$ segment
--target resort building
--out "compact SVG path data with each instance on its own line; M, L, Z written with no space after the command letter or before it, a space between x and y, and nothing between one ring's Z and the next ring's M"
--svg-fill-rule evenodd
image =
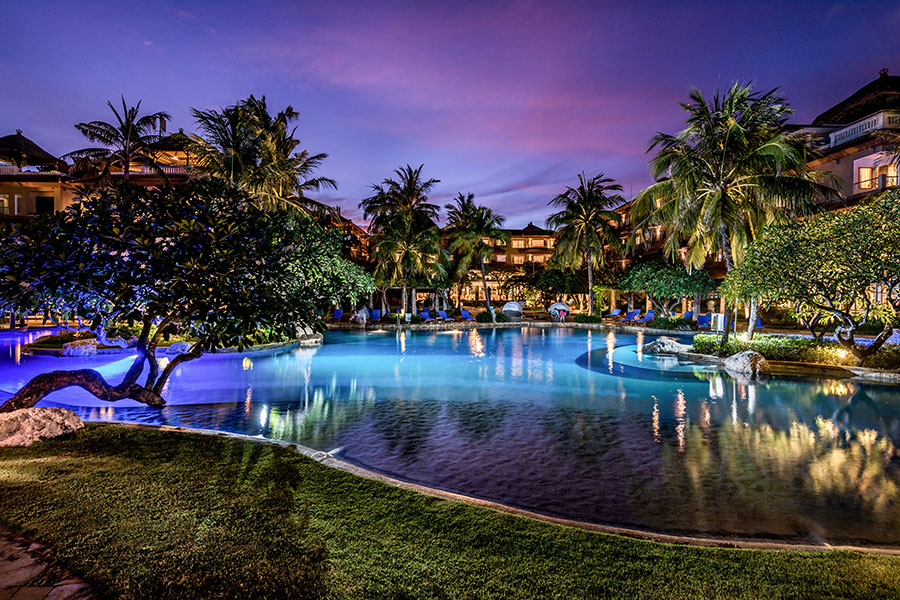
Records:
M842 101L818 115L810 125L801 127L798 132L809 135L814 145L823 156L809 164L816 171L828 171L835 176L843 199L828 208L852 206L869 194L898 185L898 155L896 150L900 139L900 76L890 76L887 69L882 69L878 77Z
M72 178L67 173L67 165L24 136L20 129L14 133L0 138L0 219L9 220L61 210L73 202L75 191Z

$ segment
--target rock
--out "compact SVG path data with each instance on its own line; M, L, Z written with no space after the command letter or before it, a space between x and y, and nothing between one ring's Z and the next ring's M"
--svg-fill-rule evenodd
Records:
M175 355L186 354L191 351L191 344L184 342L175 342L168 347L165 352L168 355Z
M97 339L91 339L77 340L63 344L62 351L62 355L65 357L80 357L93 356L97 354Z
M41 439L55 437L73 432L82 428L84 424L80 418L71 410L54 407L37 407L17 410L7 413L0 413L0 446L28 446Z
M653 341L643 345L642 352L649 354L679 354L688 352L692 349L691 345L682 344L673 338L664 336Z
M756 377L770 374L771 370L767 360L759 353L751 350L747 350L733 355L724 360L723 366L729 373Z

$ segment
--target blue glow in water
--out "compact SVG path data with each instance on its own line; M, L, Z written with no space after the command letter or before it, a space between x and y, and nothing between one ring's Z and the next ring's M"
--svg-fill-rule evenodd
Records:
M296 442L325 451L337 450L344 459L405 479L565 517L661 530L839 541L900 542L900 464L895 446L900 437L900 388L862 385L845 381L774 378L765 383L738 381L711 367L642 354L643 336L568 329L528 328L434 332L329 332L324 347L267 354L208 355L177 368L164 393L170 405L156 410L131 402L106 404L75 388L50 395L43 404L65 405L92 421L115 420L216 429ZM129 367L129 357L113 356L79 359L21 356L22 334L0 334L0 397L13 392L35 374L58 368L96 367L114 382Z

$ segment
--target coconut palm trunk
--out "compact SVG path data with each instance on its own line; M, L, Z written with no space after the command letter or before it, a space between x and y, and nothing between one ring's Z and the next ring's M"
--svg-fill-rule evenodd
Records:
M721 244L726 265L726 273L730 273L733 268L733 262L731 252L729 231L726 226L722 225L718 229ZM731 310L726 299L724 315L724 330L719 349L724 350L729 341L731 324Z
M585 243L585 258L587 266L588 286L588 313L593 315L594 309L593 274L590 249Z
M486 276L486 270L483 257L480 257L480 265L485 296L486 308L490 315L491 315L492 321L496 321L496 317L490 303L490 297L489 290L487 285Z
M754 334L757 319L758 315L758 299L755 297L750 300L750 308L748 328L747 331L748 339L752 339Z

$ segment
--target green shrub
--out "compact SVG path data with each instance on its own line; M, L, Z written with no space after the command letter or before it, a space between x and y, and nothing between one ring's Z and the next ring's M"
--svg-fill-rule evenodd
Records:
M418 324L423 323L424 320L419 315L415 314L410 314L409 321L406 321L405 316L400 313L396 313L390 316L395 324Z
M602 315L592 314L586 314L581 313L572 315L572 321L576 323L598 323L602 322Z
M836 341L818 342L808 338L795 338L763 334L755 336L752 341L745 341L735 336L730 337L728 345L721 354L727 356L746 350L754 350L770 360L819 363L840 366L852 366L856 364L856 359ZM877 353L866 360L866 367L895 370L900 368L900 345L891 345L883 346ZM694 349L697 353L714 355L719 354L718 336L705 334L694 336Z
M692 321L673 316L668 317L657 317L649 322L648 327L657 329L685 331L692 329Z
M489 323L494 322L489 311L485 310L475 315L476 322L483 323ZM496 322L507 322L509 319L501 312L495 312Z

